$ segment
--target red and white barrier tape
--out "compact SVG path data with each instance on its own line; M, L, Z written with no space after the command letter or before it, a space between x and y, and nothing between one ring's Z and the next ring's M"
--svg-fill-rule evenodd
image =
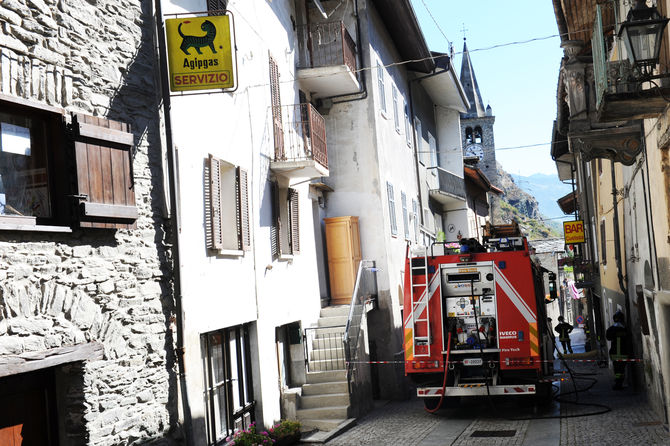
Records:
M346 364L403 364L407 363L414 364L433 364L438 363L438 365L443 366L444 362L439 360L405 361L397 361L394 360L390 361L347 361ZM551 360L532 360L531 363L538 363L560 361L583 363L607 361L604 359L557 359L559 358ZM613 362L643 362L643 359L633 358L635 359L624 359L610 360ZM491 362L496 363L505 361L491 360L484 360L486 363ZM449 364L460 364L464 361L449 361Z

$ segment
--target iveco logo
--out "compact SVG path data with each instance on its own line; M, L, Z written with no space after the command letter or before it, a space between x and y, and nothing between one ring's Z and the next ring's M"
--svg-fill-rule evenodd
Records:
M517 335L517 331L501 331L500 334L500 336L515 336Z

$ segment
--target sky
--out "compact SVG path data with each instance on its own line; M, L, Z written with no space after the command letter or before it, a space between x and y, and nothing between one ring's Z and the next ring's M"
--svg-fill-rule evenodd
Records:
M497 0L411 0L430 50L449 53L449 45L442 33L453 43L456 55L452 64L460 75L464 29L468 48L484 105L490 105L496 118L494 127L496 158L510 175L556 174L556 167L550 156L550 145L553 121L556 117L556 94L559 66L563 54L558 36L526 43L482 50L491 46L546 37L559 34L551 0L518 0L513 2ZM534 144L544 145L528 148L515 148Z

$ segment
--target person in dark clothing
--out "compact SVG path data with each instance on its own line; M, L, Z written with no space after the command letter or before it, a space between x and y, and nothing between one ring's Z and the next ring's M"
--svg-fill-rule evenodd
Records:
M630 352L628 332L624 324L624 315L619 309L613 316L614 324L609 327L606 332L606 339L612 342L609 350L610 358L613 364L615 382L613 389L618 390L622 389L625 374L625 370L629 353Z
M573 352L569 335L573 331L573 326L565 322L563 316L558 317L559 324L555 327L555 331L559 334L559 339L562 345L564 355L568 351L572 354Z

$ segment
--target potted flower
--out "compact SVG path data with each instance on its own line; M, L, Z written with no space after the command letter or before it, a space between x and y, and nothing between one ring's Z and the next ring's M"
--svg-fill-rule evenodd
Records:
M232 444L238 446L271 446L275 443L267 431L258 432L254 423L252 423L248 429L242 430L235 433L232 438Z
M300 426L301 428L300 422L295 420L281 420L268 430L269 435L274 441L276 445L282 446L294 444L300 439L301 435Z

